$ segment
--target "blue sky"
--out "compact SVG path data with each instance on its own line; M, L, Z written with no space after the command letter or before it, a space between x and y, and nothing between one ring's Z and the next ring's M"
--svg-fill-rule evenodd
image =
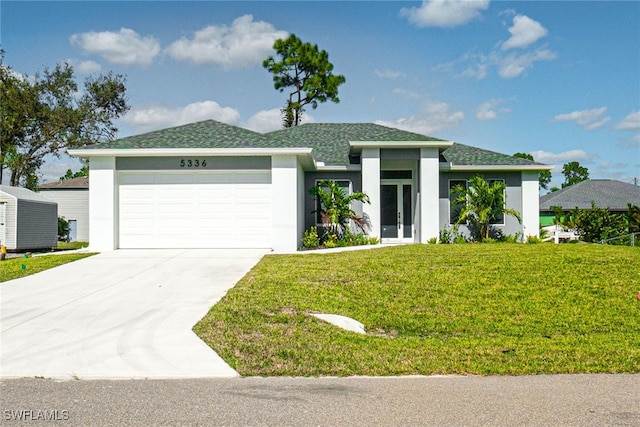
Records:
M589 168L591 178L608 178L631 182L640 175L640 2L586 1L429 1L425 2L381 1L329 2L294 1L222 2L119 1L43 2L1 1L1 46L6 52L5 63L19 73L30 76L47 66L68 60L81 77L92 73L112 71L126 75L131 111L119 121L120 137L210 118L264 132L280 127L279 109L284 105L285 95L274 90L270 74L260 64L271 53L274 40L293 34L328 51L335 72L346 76L346 83L340 87L340 104L327 103L306 111L307 122L374 122L509 154L527 151L538 161L556 165L552 186L562 184L561 164L574 160ZM49 161L41 171L45 181L56 180L68 168L79 169L76 159Z

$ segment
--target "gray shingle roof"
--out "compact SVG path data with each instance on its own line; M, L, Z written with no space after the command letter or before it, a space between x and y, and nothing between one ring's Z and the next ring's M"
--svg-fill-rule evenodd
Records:
M559 206L567 210L573 209L577 207L583 209L590 209L592 201L599 207L604 208L608 208L614 211L626 211L629 203L633 205L640 206L640 187L630 184L615 180L587 180L566 188L545 195L540 198L540 211L551 211L551 206Z
M211 120L208 120L160 130L85 147L89 149L135 149L158 148L259 148L272 146L265 135L242 128Z
M41 190L53 190L57 189L61 190L70 189L89 189L89 177L79 177L40 185L39 188Z
M445 160L455 165L498 165L502 166L509 165L542 165L541 163L533 162L525 159L478 148L457 143L451 146L442 153Z
M266 135L273 141L274 146L301 147L313 148L313 154L316 160L328 164L341 165L348 164L348 157L350 150L349 141L443 141L438 139L427 136L369 123L310 123L299 126L272 132Z
M349 142L366 141L378 142L387 141L401 142L412 141L444 141L444 140L406 131L370 123L311 123L263 134L212 120L199 122L128 137L87 147L87 149L137 149L160 148L289 148L296 147L313 149L313 155L316 160L331 165L345 165L349 163L348 155L351 149ZM497 165L501 166L536 165L540 164L519 158L457 143L443 151L443 160L454 165Z

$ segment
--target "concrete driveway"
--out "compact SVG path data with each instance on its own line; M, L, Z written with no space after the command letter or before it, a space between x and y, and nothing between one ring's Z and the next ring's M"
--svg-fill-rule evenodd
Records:
M236 372L192 332L192 328L221 297L259 261L266 252L257 250L120 250L97 255L34 275L0 284L0 377L105 378L180 378L237 376Z

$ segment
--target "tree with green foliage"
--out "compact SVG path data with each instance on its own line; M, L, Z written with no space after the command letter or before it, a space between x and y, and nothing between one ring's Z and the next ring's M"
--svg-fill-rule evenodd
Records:
M541 171L538 175L540 188L547 189L550 182L551 182L552 176L551 171L547 170ZM534 161L533 155L526 153L518 152L513 155L513 157L523 158L527 160Z
M628 225L624 214L611 212L607 209L596 206L592 201L591 209L583 209L575 208L571 213L575 223L575 229L580 236L581 240L588 242L598 242L608 239L625 235L628 229Z
M76 178L84 177L88 177L89 175L89 170L88 166L84 165L79 171L75 172L74 172L70 169L68 169L64 175L60 177L60 181L63 181Z
M570 186L589 179L589 173L587 168L580 165L580 163L576 161L572 161L564 164L563 167L562 172L565 177L565 181L562 185L562 189L563 188Z
M286 105L282 110L283 116L283 125L287 128L300 125L305 105L311 105L315 110L319 103L323 103L329 100L335 103L339 103L338 92L338 87L346 81L345 76L332 74L333 65L329 60L329 54L324 50L319 50L317 45L302 42L298 37L292 34L288 38L276 40L273 46L279 58L276 60L272 55L263 61L263 67L273 74L274 87L281 92L290 90Z
M59 157L66 149L79 147L116 138L117 127L112 123L129 109L125 97L125 79L122 75L110 73L87 77L81 90L76 82L73 67L66 63L57 64L53 69L46 68L42 73L37 73L31 78L19 75L3 62L4 57L0 51L0 139L2 144L0 152L0 167L11 170L10 185L35 189L38 185L37 171L42 166L45 156L51 154Z
M628 204L627 218L628 228L628 233L640 233L640 207L634 205Z
M321 180L309 192L319 199L321 208L320 213L322 224L328 233L341 237L344 235L351 221L364 232L366 224L365 219L356 215L352 208L352 202L357 201L364 203L370 203L369 196L362 192L354 192L350 194L333 180Z
M506 200L505 196L506 182L497 180L491 183L485 179L482 175L475 175L469 181L468 187L459 184L453 187L452 191L455 196L453 204L460 206L459 216L454 224L455 228L464 223L468 224L474 240L481 242L482 240L490 237L491 225L499 216L508 215L515 217L520 223L521 219L520 213L513 209L506 208Z
M69 223L64 217L58 217L58 236L57 240L66 242L69 241L70 224Z

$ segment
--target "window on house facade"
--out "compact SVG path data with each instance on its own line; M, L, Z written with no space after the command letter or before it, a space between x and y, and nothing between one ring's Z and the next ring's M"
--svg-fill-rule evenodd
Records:
M492 225L505 225L505 219L504 215L501 211L494 219L490 221L491 226ZM487 181L491 186L495 184L493 183L499 182L503 183L506 181L503 179L488 179ZM504 193L503 191L503 202L506 208L506 188Z
M450 224L454 224L458 219L463 204L455 204L454 199L459 195L452 190L458 185L462 185L465 189L468 188L468 181L464 180L449 180L449 194L450 216L449 220ZM499 213L495 218L490 221L490 225L505 225L505 218L503 213ZM487 181L491 186L496 182L500 182L504 183L505 179L488 179ZM503 200L506 207L506 188L503 194Z
M325 210L324 209L319 198L316 197L315 203L316 209L315 207L316 213L315 211L316 217L316 223L318 226L322 225L321 211ZM338 185L340 187L345 191L348 196L352 191L351 186L351 182L348 180L334 180ZM322 180L316 180L315 184L317 185Z
M454 224L458 220L463 204L459 203L455 204L454 200L458 197L459 193L454 191L454 188L459 185L461 185L466 189L468 184L466 180L449 180L449 224Z

